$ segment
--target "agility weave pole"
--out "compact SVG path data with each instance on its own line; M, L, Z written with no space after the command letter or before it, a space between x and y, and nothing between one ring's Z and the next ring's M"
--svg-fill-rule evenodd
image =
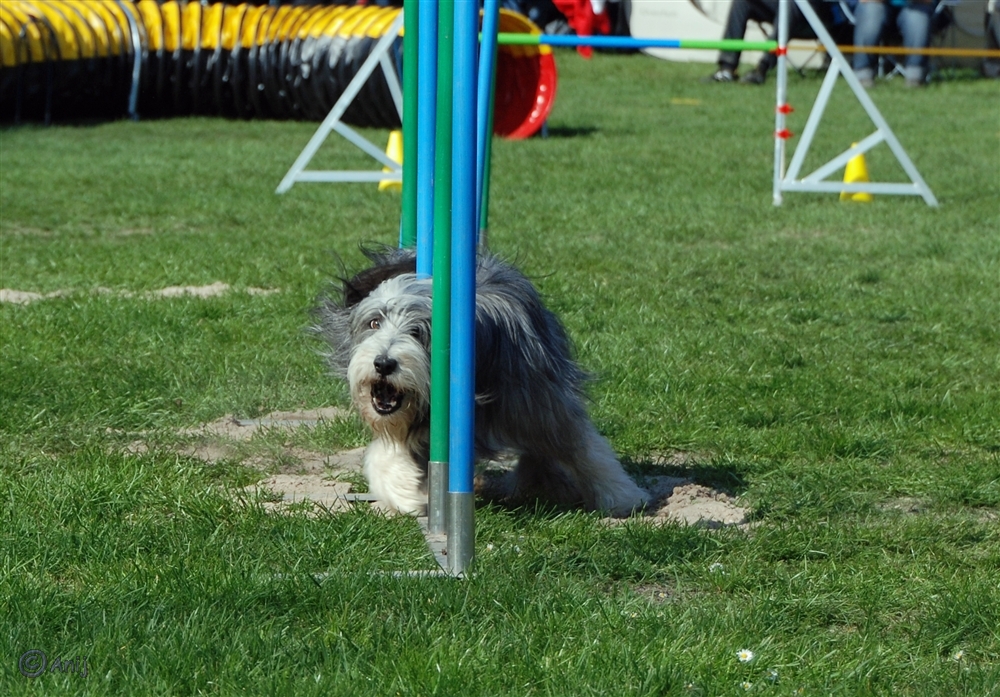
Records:
M417 89L405 89L404 137L415 144L419 186L412 203L404 196L404 221L415 210L416 239L401 234L401 245L416 245L418 274L433 276L434 298L432 317L431 453L428 468L428 517L423 524L425 535L439 565L453 577L465 574L473 560L475 545L473 474L474 461L476 240L482 202L488 189L484 122L488 119L490 91L482 86L492 83L494 47L505 40L489 17L496 11L496 0L488 1L477 91L478 8L471 2L442 2L437 17L427 12L423 16L426 32L410 30L418 65L410 58L409 66L417 76ZM783 72L787 40L787 17L784 35L776 42L719 41L693 42L668 39L622 41L622 37L547 37L543 35L514 36L522 46L559 38L559 45L652 46L681 48L777 50L779 57L779 104L776 140L783 144L784 92L787 88L787 74ZM407 112L417 114L416 123L406 118ZM448 389L443 389L446 365ZM434 177L427 176L432 162ZM450 88L451 100L443 96Z
M785 143L792 135L786 127L786 117L792 110L787 100L787 58L789 27L789 0L779 0L777 64L776 77L777 86L774 135L775 139L773 198L774 205L781 205L783 192L852 193L920 195L929 206L937 206L938 202L881 114L807 0L794 0L830 57L831 63L809 115L805 128L786 172L785 167ZM876 127L876 131L800 180L799 174L839 74L843 76L848 85ZM828 176L843 169L849 160L868 151L882 142L886 143L910 179L910 184L866 182L846 183L825 180Z
M449 567L454 576L464 573L474 557L474 494L473 490L475 385L474 378L475 342L476 208L476 91L479 17L478 3L461 0L454 3L452 151L451 328L449 435L449 485L447 505Z
M474 3L441 3L439 20L440 40L437 89L454 88L450 115L442 107L450 102L438 92L436 143L421 141L417 148L438 147L435 189L423 186L419 195L434 198L436 219L431 227L420 225L417 229L418 269L426 267L419 255L433 248L434 313L432 317L432 364L431 455L428 476L429 507L425 534L432 549L444 538L448 554L435 554L439 564L455 577L464 574L473 560L475 535L473 477L476 223L486 218L489 175L487 145L490 91L485 85L491 83L494 70L490 63L494 45L598 45L608 47L660 47L717 49L776 50L779 42L717 41L694 41L666 39L635 40L622 37L554 37L525 34L497 34L492 18L497 0L488 0L484 9L484 28L479 56L478 101L475 71L477 14ZM444 226L442 204L446 177L450 177L451 193L450 227ZM453 56L447 56L447 30L454 30ZM451 142L446 144L442 136L451 118ZM448 146L451 150L451 168L442 167ZM447 364L449 389L445 391L442 374ZM449 6L454 6L454 24L448 24ZM420 239L433 234L433 244ZM431 40L422 32L418 41ZM444 478L449 483L444 494Z
M453 58L452 42L454 17L453 0L440 0L438 16L437 86L436 97L435 177L434 200L432 280L433 297L450 300L432 303L432 314L430 448L428 470L428 511L427 528L428 542L433 548L440 543L446 543L447 518L446 510L449 475L448 468L449 447L451 296L451 198L452 176L451 168L453 92L452 88ZM447 569L447 560L438 557L439 564Z
M441 568L454 577L464 576L473 559L475 535L473 479L474 470L475 350L475 290L477 222L477 62L479 13L477 3L445 1L428 12L420 2L420 30L409 35L416 38L418 89L406 108L415 110L417 119L403 135L415 142L419 184L414 203L404 200L404 211L409 204L417 208L416 242L418 275L431 275L433 284L431 372L431 421L427 519L421 522L427 543ZM496 12L499 6L492 0L486 6ZM492 64L481 69L494 70Z

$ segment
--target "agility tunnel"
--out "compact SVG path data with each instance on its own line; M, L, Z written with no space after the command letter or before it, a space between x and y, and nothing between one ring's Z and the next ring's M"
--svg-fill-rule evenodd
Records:
M122 117L162 117L201 114L227 117L322 120L399 14L399 8L352 5L264 5L138 0L4 0L0 5L0 120L9 122ZM556 94L557 74L551 47L537 46L501 46L498 57L494 133L510 138L526 138L539 130L550 112ZM344 115L345 122L362 127L399 128L400 118L383 72L377 68ZM539 29L522 15L503 10L499 21L502 32L541 34ZM397 73L402 75L402 30L391 48Z

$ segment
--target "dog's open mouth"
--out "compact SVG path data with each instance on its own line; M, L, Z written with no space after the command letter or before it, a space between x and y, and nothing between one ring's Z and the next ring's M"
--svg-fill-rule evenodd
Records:
M381 379L371 384L371 399L373 407L378 414L382 415L389 415L401 408L405 398L405 394L397 389L386 380Z

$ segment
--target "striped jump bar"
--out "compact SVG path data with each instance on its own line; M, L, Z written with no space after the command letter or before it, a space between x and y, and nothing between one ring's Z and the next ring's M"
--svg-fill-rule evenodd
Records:
M510 33L500 32L498 36L498 44L503 45L545 45L559 47L567 47L590 46L596 48L621 49L664 48L734 51L755 50L771 52L777 49L777 41L715 40L638 38L618 36L589 36Z

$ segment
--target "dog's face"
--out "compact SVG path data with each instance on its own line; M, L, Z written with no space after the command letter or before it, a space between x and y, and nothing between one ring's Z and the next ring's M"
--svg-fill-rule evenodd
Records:
M431 281L417 280L413 274L403 274L384 281L351 309L350 330L352 343L347 373L352 398L362 417L376 432L405 431L428 411L430 371L429 346L431 306Z

